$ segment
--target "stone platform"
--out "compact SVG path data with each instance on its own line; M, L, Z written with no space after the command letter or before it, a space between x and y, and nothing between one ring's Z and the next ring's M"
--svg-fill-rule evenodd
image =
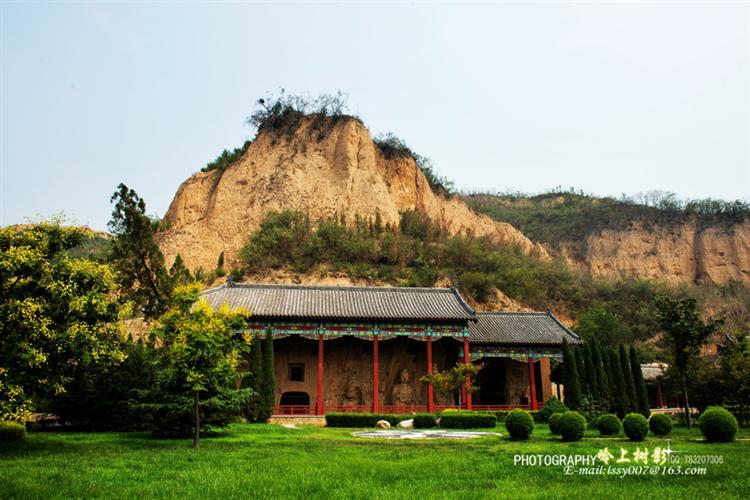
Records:
M416 440L433 439L470 439L488 436L493 436L500 437L501 433L495 432L461 431L435 430L377 430L375 431L369 431L353 432L352 435L356 437L391 439L412 439Z
M324 416L296 415L280 415L278 416L272 416L267 422L271 424L278 424L313 425L319 427L323 427L327 424Z

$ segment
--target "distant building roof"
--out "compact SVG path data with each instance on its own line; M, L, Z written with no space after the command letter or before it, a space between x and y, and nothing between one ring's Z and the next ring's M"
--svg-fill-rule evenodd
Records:
M565 338L571 344L582 344L581 338L566 327L550 312L492 312L490 313L477 313L476 321L469 324L470 334L469 338L472 343L524 345L537 345L560 346Z
M643 376L644 381L653 381L665 374L668 367L666 363L653 362L655 363L641 363L641 369Z
M214 309L225 303L232 308L243 307L255 318L318 319L374 320L391 320L464 321L474 318L476 313L467 305L457 290L452 288L359 287L247 284L226 284L203 291L202 296Z

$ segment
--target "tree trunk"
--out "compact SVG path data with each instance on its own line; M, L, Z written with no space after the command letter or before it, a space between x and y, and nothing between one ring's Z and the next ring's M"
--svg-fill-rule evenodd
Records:
M691 430L692 426L688 396L687 388L686 379L684 372L681 372L680 376L681 376L682 389L683 393L684 403L685 416L688 427Z
M557 399L561 401L562 401L560 383L556 383Z
M194 394L194 409L195 425L193 441L193 447L195 448L199 447L200 431L199 393L197 390Z

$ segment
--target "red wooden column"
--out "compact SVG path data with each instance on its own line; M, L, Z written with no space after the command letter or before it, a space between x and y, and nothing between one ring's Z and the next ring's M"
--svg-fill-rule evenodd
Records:
M471 386L471 381L470 379L466 381L465 397L467 410L472 410L472 398L470 390ZM463 347L464 355L464 364L469 366L470 362L469 341L468 337L464 337L464 349Z
M531 403L530 410L537 410L536 388L535 379L535 363L533 358L528 358L529 371L530 381L530 405Z
M663 408L665 407L663 399L662 389L661 382L658 382L657 385L659 408Z
M373 412L378 414L379 410L379 340L378 335L374 335L373 340Z
M432 338L428 336L426 340L427 354L427 371L428 375L431 375L433 371L432 350ZM432 383L427 385L428 403L428 412L434 412L434 388Z
M318 362L317 385L316 408L316 415L323 415L325 410L324 409L322 383L323 385L323 370L324 348L324 336L321 334L318 341Z

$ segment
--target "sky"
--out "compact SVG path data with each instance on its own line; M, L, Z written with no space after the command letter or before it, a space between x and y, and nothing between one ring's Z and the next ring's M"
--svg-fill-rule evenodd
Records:
M681 198L750 199L750 3L553 2L448 4L410 3L266 3L220 2L15 3L2 0L0 11L0 226L63 212L78 223L105 230L111 211L109 197L121 181L145 198L150 215L163 216L180 183L227 148L234 148L255 134L245 123L257 98L283 87L290 93L348 93L350 110L362 118L373 134L394 132L463 190L542 192L562 185L609 197L658 190L674 192Z

